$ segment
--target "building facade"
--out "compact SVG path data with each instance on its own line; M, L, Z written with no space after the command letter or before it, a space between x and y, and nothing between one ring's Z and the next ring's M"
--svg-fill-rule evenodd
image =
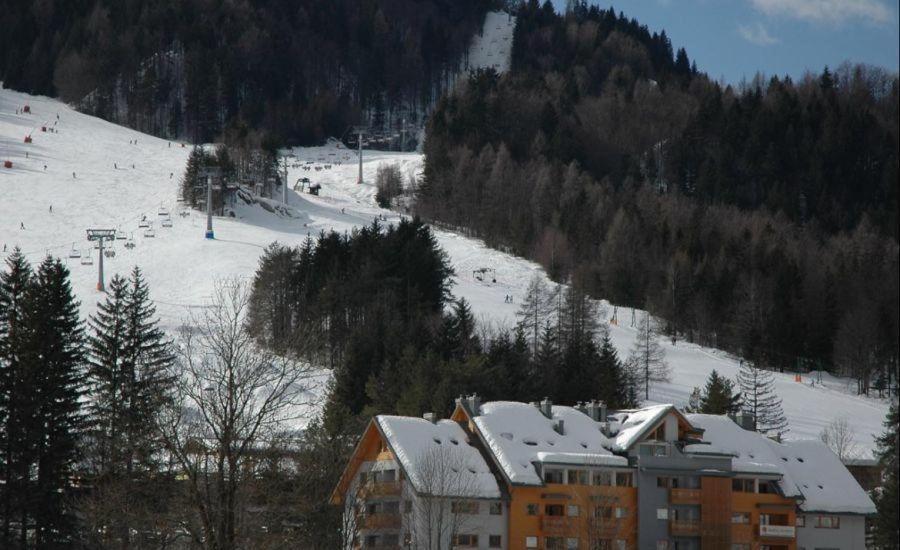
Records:
M710 415L687 415L668 404L633 410L609 411L598 401L570 407L549 403L482 402L475 396L460 398L449 421L377 416L366 431L332 498L360 528L346 548L493 548L557 550L686 550L690 549L791 550L861 549L865 547L865 518L875 507L840 461L819 442L777 443L739 425L742 420ZM451 480L437 483L430 478L446 476Z

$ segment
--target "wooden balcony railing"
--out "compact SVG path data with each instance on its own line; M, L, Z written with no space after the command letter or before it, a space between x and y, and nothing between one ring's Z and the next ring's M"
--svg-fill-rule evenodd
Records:
M689 505L694 504L700 504L701 500L701 491L697 489L672 488L670 491L670 502L673 504L685 504Z
M697 536L700 532L700 520L670 520L670 534L673 536Z
M373 530L378 529L398 529L401 525L401 514L390 514L380 513L368 515L364 518L363 527L365 529Z
M402 486L400 481L370 481L361 487L361 492L363 497L399 496L402 491Z

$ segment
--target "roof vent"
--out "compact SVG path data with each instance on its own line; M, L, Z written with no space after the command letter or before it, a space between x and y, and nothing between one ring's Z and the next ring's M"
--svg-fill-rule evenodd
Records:
M564 420L560 419L554 424L554 430L561 435L565 435L565 431Z
M427 412L423 414L423 418L434 424L437 422L437 416L435 413L431 412Z
M591 400L587 405L587 414L596 422L607 422L607 407L605 401Z
M473 416L476 416L480 414L480 410L481 402L480 398L475 392L473 394L467 397L467 402L470 411Z

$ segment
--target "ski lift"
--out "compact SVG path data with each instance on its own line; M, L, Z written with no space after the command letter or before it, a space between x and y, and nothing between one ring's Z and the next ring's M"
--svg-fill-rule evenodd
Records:
M160 206L158 213L159 216L169 216L169 212L168 211L164 206Z
M179 214L182 218L190 216L190 212L186 209L182 209L179 213Z
M164 218L161 223L161 226L165 228L171 228L173 225L171 218Z
M127 237L124 232L120 231L122 230L117 230L116 235L116 240L125 240L128 238Z
M148 224L146 229L145 229L143 233L144 237L149 238L155 238L155 232L150 224Z
M116 256L116 253L114 249L110 248L104 250L104 256L107 258L112 258Z
M133 235L133 233L129 239L128 239L124 245L126 249L132 250L136 247L134 240Z
M75 243L73 242L72 250L70 251L69 258L78 259L76 258L81 258L81 252L79 249L75 248Z
M138 227L141 228L145 229L150 227L150 226L149 222L145 219L143 219L139 222Z
M81 265L93 265L93 261L90 248L86 250L86 255L82 256L80 261Z

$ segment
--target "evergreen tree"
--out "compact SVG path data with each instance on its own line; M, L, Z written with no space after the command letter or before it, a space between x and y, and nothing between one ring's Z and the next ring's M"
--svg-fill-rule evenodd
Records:
M554 386L554 381L561 369L562 358L556 328L546 321L541 336L540 347L536 358L532 365L531 384L534 392L532 395L535 400L548 396L547 392L552 390Z
M26 297L33 282L32 269L21 252L17 247L6 260L6 270L0 273L0 513L2 517L0 528L0 547L13 547L16 539L24 540L24 532L18 538L13 532L13 523L21 525L28 497L28 467L27 436L32 411L31 406L35 397L30 374L22 360L25 352L27 331L24 325L26 314Z
M742 395L742 409L754 416L754 430L769 436L782 437L788 430L788 424L782 408L782 402L775 392L773 373L761 368L751 361L742 361L737 379Z
M740 409L741 399L740 393L734 393L734 383L730 380L720 376L714 369L708 377L707 382L700 397L699 408L696 412L719 415L733 413Z
M442 338L445 357L462 360L473 354L481 351L479 339L475 333L476 323L469 304L463 297L454 302L452 312L445 317Z
M83 327L78 315L78 304L72 294L68 270L60 260L47 257L38 268L32 285L26 293L26 311L23 324L28 333L23 363L33 384L29 391L34 395L31 420L27 428L27 467L34 473L29 480L30 500L21 530L34 529L37 547L64 546L72 541L76 521L67 505L67 492L70 487L74 465L78 457L78 443L83 417L80 400L83 393L84 357Z
M623 366L611 341L609 335L605 335L602 339L597 362L599 396L612 408L620 408L632 406L627 394L627 382Z
M651 382L668 381L670 370L665 358L665 353L657 341L658 335L651 317L648 313L643 313L638 321L636 338L629 357L629 367L633 376L643 387L645 399L649 399L649 389Z
M876 440L876 454L883 469L883 479L882 486L876 491L874 498L877 508L877 513L874 520L874 540L877 548L893 550L900 548L900 497L898 490L898 426L900 422L898 415L898 404L895 400L891 406L884 423L885 430Z

